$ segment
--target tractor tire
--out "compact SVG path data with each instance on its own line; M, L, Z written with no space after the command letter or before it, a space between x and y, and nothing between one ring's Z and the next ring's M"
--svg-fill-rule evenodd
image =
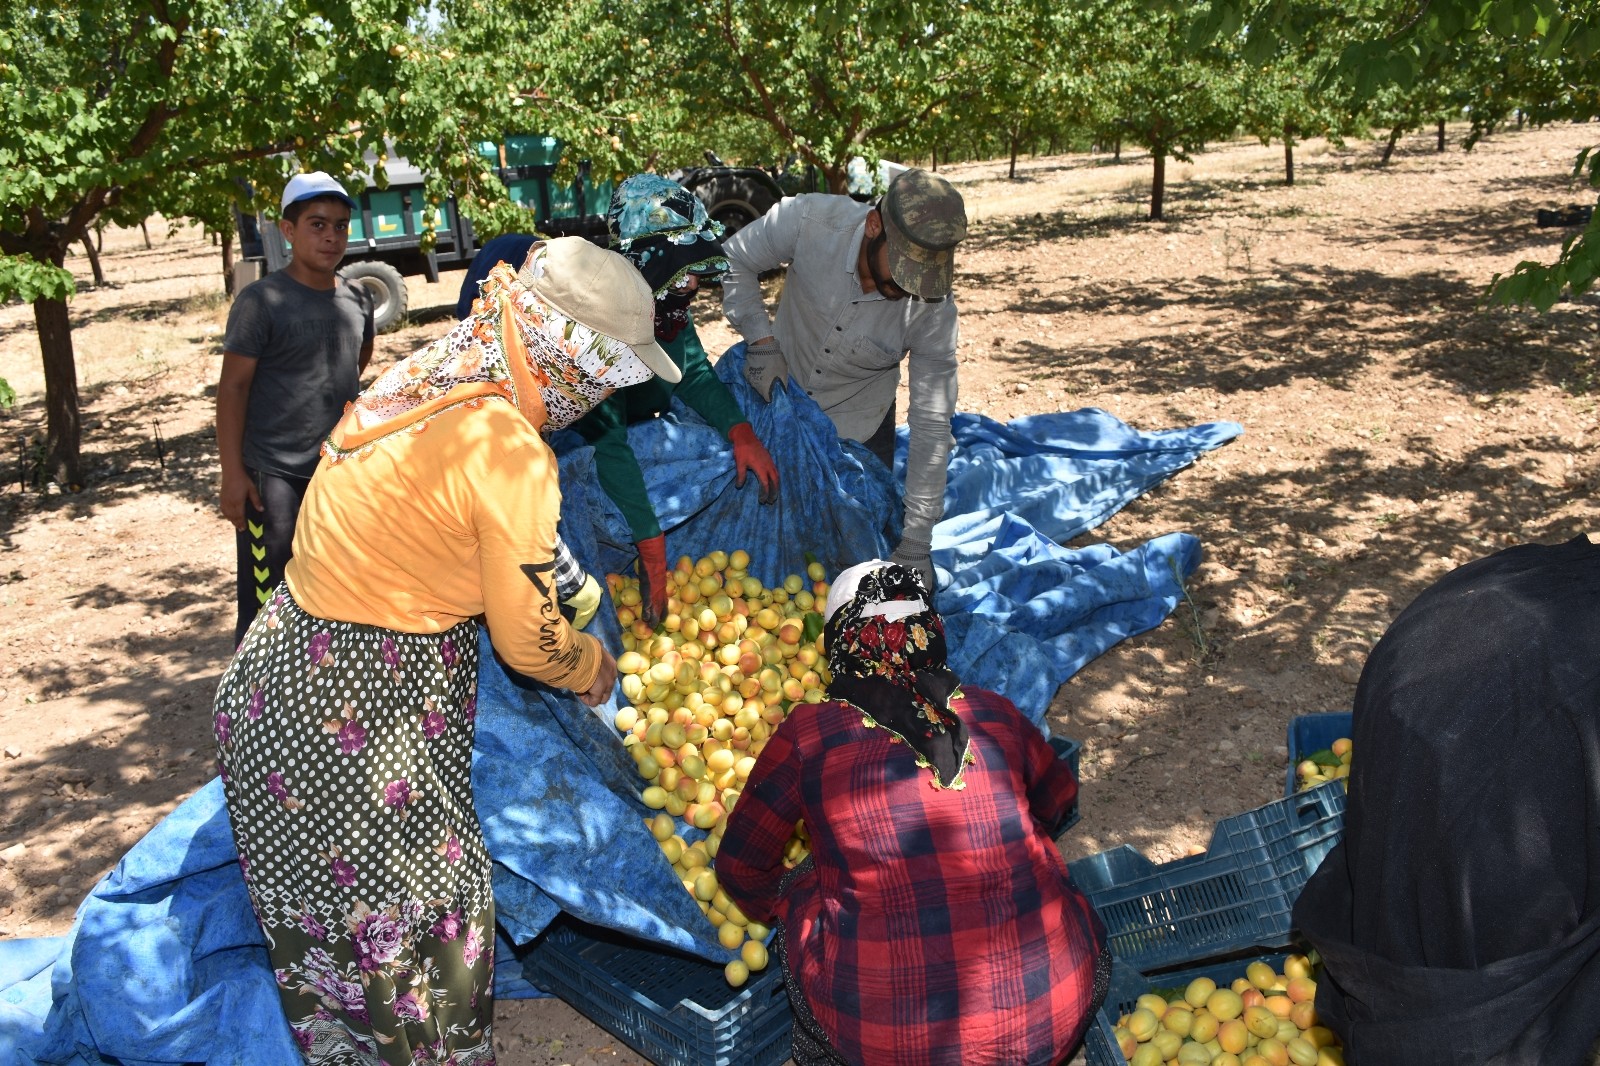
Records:
M778 199L771 190L754 180L740 175L719 174L694 188L695 194L705 203L708 215L725 227L724 237L731 236L744 226L762 216L776 204Z
M404 321L408 299L404 280L400 272L391 264L375 260L366 260L348 264L339 271L340 275L368 292L373 300L374 329L380 333L387 333L399 328Z

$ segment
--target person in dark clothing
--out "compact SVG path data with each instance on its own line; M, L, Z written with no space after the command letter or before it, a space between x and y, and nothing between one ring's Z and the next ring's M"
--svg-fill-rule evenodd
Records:
M359 380L372 358L375 336L372 302L366 290L336 274L347 247L352 200L338 181L324 172L296 175L287 184L281 200L280 231L290 246L290 265L241 290L228 315L216 408L216 432L221 470L219 510L236 528L238 610L234 638L236 647L281 578L291 553L297 518L324 439L359 392Z
M875 560L841 572L831 590L824 639L832 678L825 703L797 705L764 747L730 814L715 860L719 883L746 915L774 927L774 945L795 1015L793 1058L798 1066L856 1063L902 1066L1039 1066L1064 1061L1083 1036L1110 983L1103 925L1069 874L1053 838L1077 797L1077 780L1037 728L1000 694L962 687L948 666L943 625L916 568ZM802 818L814 850L792 872L783 866L785 844Z
M533 245L543 238L533 234L511 233L493 238L479 249L469 264L460 289L456 309L456 320L464 319L471 314L474 302L479 298L481 285L495 266L502 262L509 263L516 269L521 267Z
M1399 616L1368 658L1355 698L1352 768L1345 836L1310 879L1296 905L1294 921L1326 961L1315 1004L1320 1018L1342 1038L1350 1066L1577 1066L1588 1061L1600 1027L1600 546L1580 537L1564 545L1522 545L1461 567L1425 591Z
M628 441L628 426L666 413L676 396L731 442L739 487L751 473L759 484L763 504L777 499L778 473L772 458L728 390L715 373L695 329L690 306L701 283L717 279L728 267L721 248L721 225L709 219L700 200L676 182L653 174L638 174L622 182L613 195L607 217L613 248L636 265L656 296L655 337L682 372L680 383L659 378L619 390L572 427L594 447L599 484L621 511L639 550L643 617L653 623L665 614L669 588L664 534L648 496L643 473Z

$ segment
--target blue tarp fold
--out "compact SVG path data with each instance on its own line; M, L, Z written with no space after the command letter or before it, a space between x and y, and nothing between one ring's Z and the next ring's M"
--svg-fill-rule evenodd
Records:
M957 415L945 520L935 530L934 557L944 580L937 599L951 636L953 666L967 683L1006 693L1040 726L1059 683L1112 644L1157 625L1182 597L1182 582L1199 562L1199 543L1183 533L1164 536L1124 553L1102 544L1071 551L1061 546L1241 429L1231 422L1145 435L1102 411L1088 410L998 422L974 414ZM153 829L88 896L66 938L0 943L0 1064L172 1064L188 1062L294 1066L299 1060L278 1006L277 990L238 869L219 782L213 780ZM590 711L571 697L509 673L494 659L485 634L473 781L479 815L492 855L499 919L497 995L537 994L521 980L513 955L561 910L714 960L728 957L644 828L640 783L610 724L615 703ZM762 507L754 484L734 488L731 449L721 435L683 407L630 431L673 557L742 548L752 554L750 572L770 584L802 570L809 550L833 573L854 562L887 554L897 539L900 516L894 478L858 444L839 441L825 415L793 387L763 405L741 380L742 346L720 360L718 370L768 446L783 478L780 502ZM563 493L562 534L592 573L620 572L635 560L626 525L594 481L592 452L573 433L556 434ZM608 603L592 627L615 649L621 637Z

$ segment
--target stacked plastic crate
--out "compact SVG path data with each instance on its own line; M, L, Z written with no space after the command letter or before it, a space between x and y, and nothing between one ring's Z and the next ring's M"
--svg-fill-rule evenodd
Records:
M1115 962L1110 992L1086 1039L1087 1066L1120 1066L1125 1060L1113 1036L1116 1018L1128 1011L1138 996L1154 987L1180 987L1196 976L1209 976L1222 986L1243 975L1248 964L1260 956L1281 963L1281 950L1292 946L1291 910L1305 883L1342 835L1347 794L1337 781L1295 794L1293 774L1297 750L1310 751L1348 733L1350 715L1308 715L1290 724L1290 771L1285 798L1217 822L1206 853L1158 865L1127 845L1070 863L1071 874L1104 921ZM1342 720L1342 729L1318 743L1324 732L1341 728L1334 720ZM1297 749L1297 723L1315 719L1315 726L1301 726Z

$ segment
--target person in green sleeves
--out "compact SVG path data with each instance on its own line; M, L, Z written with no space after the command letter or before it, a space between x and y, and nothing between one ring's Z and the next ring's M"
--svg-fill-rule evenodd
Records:
M636 265L655 295L655 337L682 372L681 382L669 383L660 377L619 390L573 426L594 448L600 485L623 514L640 553L643 618L654 623L665 614L668 591L665 539L650 501L641 468L628 443L627 426L667 411L676 395L732 443L739 488L752 473L760 484L761 503L777 500L778 473L773 460L726 387L714 373L694 326L689 307L701 284L719 278L729 268L721 247L722 224L709 219L702 203L680 184L654 174L638 174L623 181L613 195L607 215L612 247Z

